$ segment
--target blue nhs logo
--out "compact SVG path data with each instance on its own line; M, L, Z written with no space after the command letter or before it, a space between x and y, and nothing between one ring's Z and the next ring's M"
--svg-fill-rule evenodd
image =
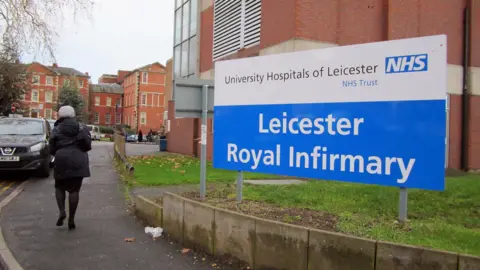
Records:
M394 56L385 58L385 74L396 73L419 72L428 70L428 54L419 54L415 55Z

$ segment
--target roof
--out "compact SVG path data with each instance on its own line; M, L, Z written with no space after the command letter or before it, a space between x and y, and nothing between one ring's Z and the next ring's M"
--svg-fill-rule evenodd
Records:
M138 71L141 71L146 69L152 66L153 65L159 65L165 69L166 67L162 64L158 62L156 62L146 65L142 66L131 71L126 75L124 77L122 80L123 82L124 78L125 78Z
M53 70L59 74L63 75L81 77L90 77L84 73L77 70L73 68L65 67L47 67Z
M73 68L65 67L56 67L44 65L38 62L35 61L31 63L32 64L38 64L55 73L58 75L74 76L79 77L86 77L90 78L90 76ZM25 64L26 66L31 65L29 64Z
M122 86L118 84L114 83L100 83L98 84L92 84L90 85L92 92L97 93L106 93L119 94L123 94L124 92L124 90Z
M103 74L99 77L117 77L117 75L109 74Z

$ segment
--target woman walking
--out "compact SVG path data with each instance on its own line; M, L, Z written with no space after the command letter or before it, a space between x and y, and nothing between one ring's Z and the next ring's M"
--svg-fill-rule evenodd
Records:
M69 193L68 201L69 201L68 229L72 230L76 228L74 220L79 200L79 192L82 185L83 178L90 177L89 162L88 153L91 149L91 138L88 129L82 124L77 121L74 108L70 106L62 106L58 112L59 119L55 122L53 130L49 140L50 153L55 156L54 179L55 177L55 193L59 211L59 217L56 224L58 226L62 226L67 216L65 209L66 192Z

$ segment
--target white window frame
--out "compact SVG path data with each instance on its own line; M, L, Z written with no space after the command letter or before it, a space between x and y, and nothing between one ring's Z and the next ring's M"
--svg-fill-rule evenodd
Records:
M95 96L95 106L100 106L100 97L99 96Z
M147 100L148 102L147 95L146 93L142 93L141 98L141 105L147 105Z
M53 101L53 91L45 91L45 102L48 103L52 103ZM49 98L46 97L51 97Z
M78 79L78 86L79 88L83 88L84 86L84 81L82 79Z
M98 112L95 112L94 115L94 123L97 124L100 122L100 116Z
M21 94L20 97L20 101L25 101L26 99L25 100L26 96L25 94Z
M112 106L111 101L112 103L111 97L107 97L106 100L106 106L111 107Z
M33 75L32 78L32 84L36 85L40 85L40 75Z
M45 109L45 110L44 114L46 119L52 119L52 112L53 114L52 109ZM47 117L47 113L48 111L50 115L48 116Z
M39 102L39 91L37 90L32 90L31 93L31 98L30 96L31 102ZM36 97L37 97L35 101L34 98L34 93L36 93Z
M146 125L147 121L147 113L145 112L141 112L140 115L140 124L142 125Z
M106 113L105 116L105 124L109 125L111 122L111 114L110 113Z
M53 86L54 84L54 77L52 76L46 76L46 85L48 85ZM49 82L50 81L52 82Z
M148 84L148 72L142 72L142 84Z
M115 116L115 123L116 125L121 124L121 117L122 117L121 113L116 113Z
M118 106L119 108L122 107L122 99L120 98L116 98L116 104L115 102L116 106Z

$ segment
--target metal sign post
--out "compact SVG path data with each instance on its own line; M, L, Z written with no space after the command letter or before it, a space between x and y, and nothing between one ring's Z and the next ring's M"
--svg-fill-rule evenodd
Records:
M200 176L200 196L201 200L205 200L206 190L206 181L207 163L207 159L206 155L207 151L207 130L208 108L208 90L209 86L205 84L202 88L202 101L201 134L201 140L200 145L201 143Z
M201 147L200 162L200 196L202 200L205 199L206 192L207 158L207 119L213 116L213 89L214 82L211 80L187 79L176 79L174 83L175 101L175 118L201 118L201 132L200 143Z
M242 171L238 171L237 175L236 192L237 192L236 197L237 202L241 202L243 200L242 196L243 198L242 192L243 194L243 173Z
M399 222L403 224L404 223L407 221L408 201L408 192L407 188L401 187L400 189L399 208Z

